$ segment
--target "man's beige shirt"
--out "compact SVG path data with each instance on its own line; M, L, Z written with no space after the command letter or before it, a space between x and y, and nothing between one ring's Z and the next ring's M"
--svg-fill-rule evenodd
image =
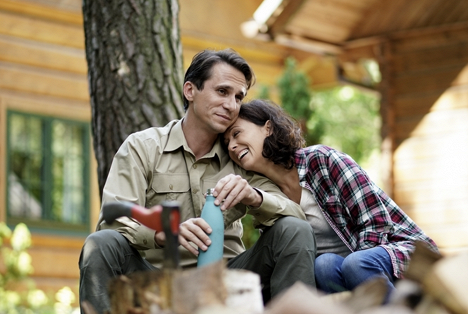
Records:
M149 208L168 200L179 201L181 222L200 215L205 200L204 194L208 188L213 188L220 179L229 174L237 174L248 180L249 184L262 194L263 202L259 208L253 208L240 204L223 212L225 224L224 258L233 258L245 250L241 239L243 231L240 219L247 213L253 215L255 227L270 226L281 216L294 216L305 220L304 214L299 205L289 200L276 185L266 178L257 174L245 171L234 163L222 148L219 139L208 154L197 160L186 142L182 129L182 120L176 120L161 128L150 128L130 135L121 146L114 158L103 192L102 204L115 201L128 201ZM160 266L163 259L163 251L154 241L155 231L132 219L123 217L111 225L106 224L101 215L96 230L112 228L120 232L130 241L131 245L142 252L151 263ZM181 264L187 266L196 264L196 257L179 245Z

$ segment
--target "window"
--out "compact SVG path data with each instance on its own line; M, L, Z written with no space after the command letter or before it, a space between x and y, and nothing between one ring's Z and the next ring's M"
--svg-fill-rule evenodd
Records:
M7 121L7 156L8 169L7 188L7 223L14 224L24 221L32 230L36 229L76 231L88 231L89 213L89 124L77 121L73 121L9 111Z

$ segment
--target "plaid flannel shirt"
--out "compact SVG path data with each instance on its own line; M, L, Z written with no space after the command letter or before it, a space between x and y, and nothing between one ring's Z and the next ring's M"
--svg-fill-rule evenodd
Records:
M300 184L312 192L327 221L352 252L381 246L390 254L395 278L402 278L410 260L410 255L414 250L414 241L424 241L433 251L438 252L437 246L398 206L391 198L387 195L370 179L366 173L350 156L329 147L321 145L317 145L298 150L295 157L296 165L299 175Z

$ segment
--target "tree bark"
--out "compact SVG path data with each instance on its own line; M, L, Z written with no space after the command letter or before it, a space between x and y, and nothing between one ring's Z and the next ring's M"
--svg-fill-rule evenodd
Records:
M98 166L98 176L100 195L101 195L114 155L122 143L129 134L153 126L162 126L171 120L183 117L183 104L182 89L183 79L182 50L178 20L179 6L177 0L83 0L83 8L86 54L90 97L92 112L92 124L93 144Z

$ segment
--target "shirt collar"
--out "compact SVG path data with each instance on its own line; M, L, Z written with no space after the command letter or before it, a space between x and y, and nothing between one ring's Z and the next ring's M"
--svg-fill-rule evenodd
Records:
M164 148L164 152L171 152L176 150L182 146L183 146L185 150L189 150L182 128L182 123L183 119L181 119L174 124L167 136L168 136L167 142Z
M183 118L177 122L172 128L168 135L167 143L164 149L164 152L171 152L183 147L184 150L193 154L192 150L189 147L186 141L182 128L182 124ZM226 154L222 147L220 140L219 136L214 145L210 151L203 158L212 158L216 156L221 160L224 155Z

